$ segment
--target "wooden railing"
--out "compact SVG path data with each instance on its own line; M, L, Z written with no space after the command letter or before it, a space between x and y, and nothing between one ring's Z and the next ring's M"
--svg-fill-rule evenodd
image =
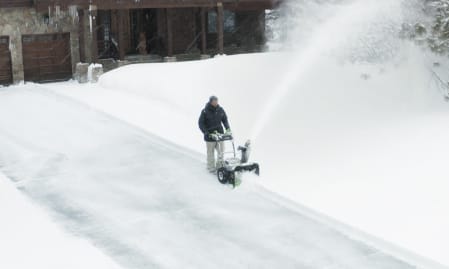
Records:
M0 0L0 8L18 7L32 7L33 5L33 0Z
M155 8L169 8L192 7L216 7L218 2L222 2L226 8L253 9L272 9L284 0L137 0L61 0L36 0L32 1L16 0L18 1L10 0L0 0L0 3L3 2L13 3L18 2L34 2L37 9L40 10L46 10L49 6L58 5L64 9L71 5L75 5L81 8L87 8L90 3L96 6L98 10L119 9Z

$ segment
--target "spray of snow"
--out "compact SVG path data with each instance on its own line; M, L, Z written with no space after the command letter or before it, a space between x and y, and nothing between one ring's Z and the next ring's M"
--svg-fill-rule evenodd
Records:
M301 18L288 16L286 13L278 22L281 26L293 25L283 36L281 48L290 50L292 54L291 59L285 64L289 66L285 75L281 77L279 85L274 89L254 127L252 137L257 138L264 127L270 120L272 115L283 98L300 84L304 77L313 65L324 56L336 58L341 62L351 60L378 60L399 51L399 41L396 35L403 19L397 14L401 14L402 1L390 1L386 0L378 1L325 1L318 4L316 1L303 2L291 1L286 3L288 11L297 10L294 14L300 14ZM272 40L272 47L279 48L279 40Z

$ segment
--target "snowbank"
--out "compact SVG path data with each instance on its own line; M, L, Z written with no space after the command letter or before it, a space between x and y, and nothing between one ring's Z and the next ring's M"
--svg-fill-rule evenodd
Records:
M65 94L82 101L126 121L141 127L152 133L185 147L204 153L202 139L198 134L198 118L210 95L217 94L221 103L232 120L233 130L242 142L251 136L252 127L266 102L287 67L283 67L291 55L280 53L271 53L220 57L201 61L153 64L141 64L129 65L103 75L100 80L99 85L57 84L49 84L44 87L58 89Z
M91 268L118 269L120 267L108 257L93 246L88 242L68 234L51 221L47 213L34 205L18 191L11 181L0 173L0 251L1 255L0 264L0 268L15 269L27 269L31 268L42 269L57 269L64 268L68 269Z
M394 63L378 65L341 65L323 56L311 61L298 82L290 73L291 87L279 98L277 90L291 67L289 53L273 53L233 56L196 62L131 65L102 75L99 85L80 86L71 84L55 84L59 91L180 145L202 152L204 146L197 128L197 118L209 95L217 94L229 115L234 133L240 141L250 138L255 139L253 158L261 162L263 176L260 181L264 186L289 198L361 230L429 258L448 265L449 234L446 228L449 224L449 197L443 192L448 189L446 164L448 160L449 144L445 142L449 134L449 106L439 92L430 83L431 75L426 68L428 63L414 47L404 49L404 57ZM263 113L268 108L273 111L269 114Z

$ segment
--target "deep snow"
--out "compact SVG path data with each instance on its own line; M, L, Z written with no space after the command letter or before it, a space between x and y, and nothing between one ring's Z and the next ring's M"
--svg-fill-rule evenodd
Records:
M22 191L49 211L53 220L75 235L86 238L125 268L335 268L389 268L402 269L414 267L363 243L353 240L331 227L281 205L271 199L271 194L247 184L235 191L218 184L214 176L207 173L201 155L165 141L139 129L46 89L46 86L31 85L12 87L0 92L0 159L2 170ZM46 237L52 233L43 229L41 234L31 234L42 238L40 244L47 248ZM0 246L5 249L19 237L13 236L0 242ZM6 264L0 259L1 268L22 268L12 261ZM74 258L90 263L90 258L74 252ZM18 223L6 219L6 223L14 228ZM63 259L56 250L54 260ZM37 263L33 268L49 268ZM15 249L6 251L18 255ZM27 259L28 253L18 253ZM42 229L38 221L35 229ZM67 242L63 241L61 247L67 247ZM92 268L94 264L80 267ZM0 231L5 230L1 221ZM43 257L52 263L52 258Z
M175 143L203 153L204 146L196 124L199 113L210 94L217 94L229 115L235 135L241 141L250 138L254 139L253 159L261 162L262 170L261 184L267 188L349 225L418 254L447 265L449 234L446 228L449 224L448 210L449 203L445 190L448 189L446 164L448 160L449 145L446 141L449 134L449 105L435 86L434 80L428 69L429 61L416 47L405 45L400 60L386 64L339 64L325 56L316 58L300 81L294 82L292 88L276 107L258 137L250 137L259 116L272 99L272 93L287 70L291 53L272 53L221 57L199 62L133 65L105 74L98 85L53 84L48 86L58 92L70 96Z

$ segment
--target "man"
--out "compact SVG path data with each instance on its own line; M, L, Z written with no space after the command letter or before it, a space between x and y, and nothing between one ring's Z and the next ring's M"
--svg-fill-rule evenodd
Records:
M203 109L199 118L199 127L204 135L204 140L206 141L207 151L207 167L210 173L215 173L218 168L220 168L223 159L224 143L216 141L216 133L224 134L223 124L226 129L226 134L231 134L231 132L227 116L224 110L218 103L218 98L215 96L210 96L209 101ZM216 163L215 156L215 151L217 151L218 159Z

